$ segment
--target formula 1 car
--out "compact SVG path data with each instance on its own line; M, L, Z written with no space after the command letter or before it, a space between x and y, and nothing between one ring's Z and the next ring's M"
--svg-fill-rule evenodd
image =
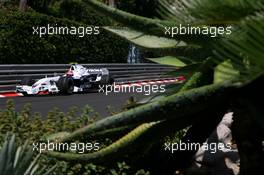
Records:
M16 92L21 93L25 96L31 95L52 94L71 94L74 92L86 92L100 85L107 84L112 84L114 80L110 77L108 69L104 68L96 69L88 69L81 65L77 64L73 64L68 71L64 75L51 77L47 77L40 79L36 81L30 77L25 77L27 78L22 79L20 85L16 85Z

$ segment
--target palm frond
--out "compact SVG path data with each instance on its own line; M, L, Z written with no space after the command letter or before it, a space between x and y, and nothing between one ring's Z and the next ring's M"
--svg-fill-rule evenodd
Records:
M264 12L260 12L253 16L248 17L242 21L241 27L241 31L236 37L230 38L224 38L219 42L213 44L215 49L215 54L220 61L230 59L237 70L239 70L242 76L249 76L253 74L262 74L264 69L264 54L263 56L264 50L263 46L264 44Z
M7 134L5 140L5 141L0 151L0 174L3 175L38 175L39 165L38 161L40 157L40 154L36 156L34 154L32 147L28 145L28 142L25 142L25 144L21 146L17 147L15 141L15 135L11 135L11 139L9 134ZM44 171L50 173L56 168L55 164L52 168L48 168Z
M182 61L180 61L182 60L175 57L169 56L164 56L166 57L152 58L148 58L148 60L161 64L169 65L177 67L184 67L186 64Z
M187 45L186 43L172 39L164 38L165 37L160 37L153 35L147 35L142 32L136 31L128 28L122 27L104 27L104 29L122 37L123 38L130 41L130 42L135 44L141 47L152 49L169 49L179 47L183 47Z
M256 11L263 10L264 6L263 1L259 0L239 0L235 1L231 0L175 0L171 1L165 0L160 0L157 10L161 16L165 17L166 20L173 21L177 24L178 23L188 23L193 25L196 24L205 24L209 25L220 24L233 24L250 15L253 15Z
M158 33L162 34L164 26L168 26L167 25L170 21L166 21L157 19L153 19L140 16L129 13L106 5L98 1L94 0L84 0L84 2L88 5L87 7L91 8L97 12L107 16L120 23L125 24L130 27L137 30L142 30L143 28L146 33Z

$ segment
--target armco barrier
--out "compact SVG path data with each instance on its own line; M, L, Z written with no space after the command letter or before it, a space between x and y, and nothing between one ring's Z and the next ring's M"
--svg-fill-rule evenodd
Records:
M17 86L23 78L29 76L35 79L39 79L48 76L52 76L61 75L65 73L70 66L69 64L10 64L6 65L0 65L0 93L6 92L10 92L15 91L16 84ZM141 64L82 64L83 66L91 68L108 68L111 76L115 82L120 84L129 82L133 82L146 80L161 79L172 78L165 73L176 69L174 67L156 64L143 63Z

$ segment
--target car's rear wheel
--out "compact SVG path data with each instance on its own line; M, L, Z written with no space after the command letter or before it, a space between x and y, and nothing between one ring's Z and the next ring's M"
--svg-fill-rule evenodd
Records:
M31 96L26 92L21 92L22 95L26 97Z
M72 94L74 89L74 82L72 78L71 77L67 77L68 76L64 77L60 77L57 83L58 88L60 93L63 94Z
M111 76L111 78L109 78L108 83L109 85L113 85L114 84L114 80Z

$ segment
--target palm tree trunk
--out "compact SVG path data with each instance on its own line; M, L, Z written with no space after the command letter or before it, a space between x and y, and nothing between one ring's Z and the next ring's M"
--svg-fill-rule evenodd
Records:
M109 6L117 8L116 7L116 1L114 0L108 0L108 2Z
M27 0L20 0L19 6L19 10L23 12L25 12L27 9Z

